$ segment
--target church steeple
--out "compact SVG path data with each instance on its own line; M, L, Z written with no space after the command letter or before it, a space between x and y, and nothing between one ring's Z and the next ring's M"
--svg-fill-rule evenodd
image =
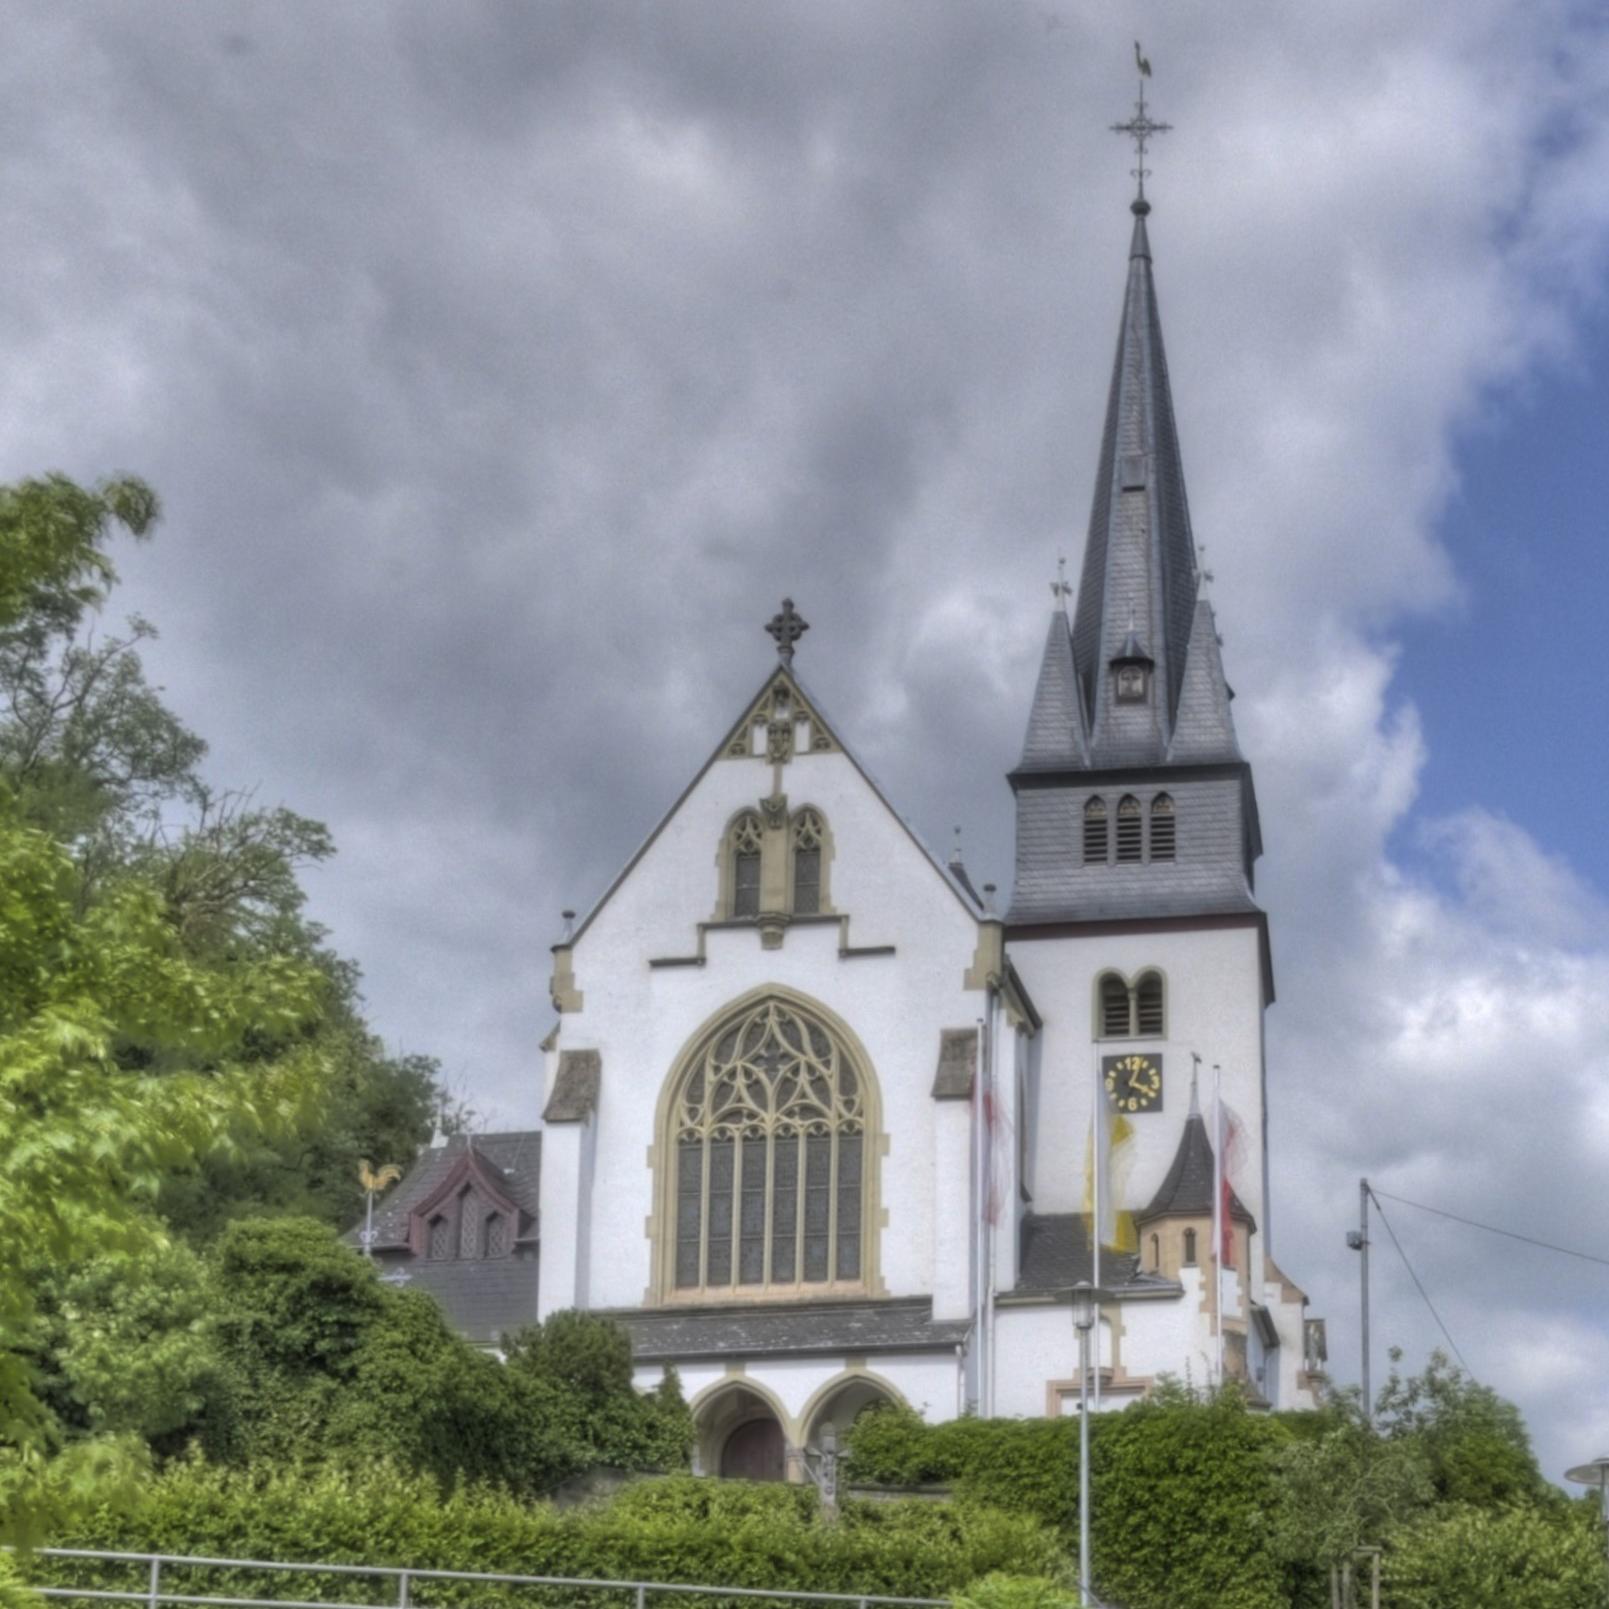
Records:
M1199 580L1161 328L1146 221L1150 203L1136 199L1127 282L1099 460L1073 634L1074 663L1090 720L1090 759L1096 765L1142 764L1166 759L1172 737L1195 613ZM1134 642L1142 643L1153 667L1147 674L1123 676L1122 665L1134 662Z

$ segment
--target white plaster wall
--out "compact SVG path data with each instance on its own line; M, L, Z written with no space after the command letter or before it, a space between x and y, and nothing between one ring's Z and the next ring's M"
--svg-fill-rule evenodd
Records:
M1214 1358L1209 1321L1201 1311L1205 1288L1200 1268L1186 1267L1179 1272L1184 1297L1170 1301L1152 1300L1125 1304L1122 1355L1126 1374L1153 1377L1167 1373L1201 1388L1210 1384Z
M1162 1053L1165 1083L1163 1110L1134 1115L1135 1139L1122 1208L1143 1209L1159 1186L1175 1153L1188 1111L1191 1052L1202 1055L1202 1109L1210 1124L1211 1066L1221 1064L1224 1096L1246 1126L1248 1150L1236 1189L1261 1226L1264 1220L1262 1017L1262 977L1257 927L1080 935L1011 942L1010 956L1043 1017L1034 1209L1043 1212L1074 1211L1083 1207L1084 1169L1100 1057L1137 1050ZM1097 1040L1093 1037L1096 978L1109 969L1131 978L1149 967L1161 971L1165 983L1166 1039Z
M543 1131L540 1182L541 1223L540 1268L538 1279L538 1314L544 1319L552 1312L579 1304L579 1257L578 1210L583 1169L581 1124L570 1123L549 1125ZM560 1225L557 1235L549 1231L551 1223Z
M696 954L699 922L715 914L721 838L733 814L771 792L773 767L758 758L714 761L574 945L572 966L584 1008L561 1018L560 1045L600 1050L602 1067L592 1199L590 1303L595 1307L640 1306L651 1291L649 1225L655 1195L648 1159L662 1084L689 1041L732 1001L758 987L781 984L817 1001L842 1018L863 1045L880 1091L887 1152L880 1162L881 1203L888 1221L880 1236L880 1270L889 1295L926 1294L933 1290L934 1108L931 1092L941 1028L970 1026L978 1019L984 996L962 984L977 943L977 922L958 896L843 754L801 754L781 771L790 809L812 804L825 815L834 841L828 893L834 910L848 914L851 946L895 945L895 955L843 959L838 923L791 925L780 950L764 950L755 928L710 930L703 965L651 969L649 959ZM544 1247L574 1236L574 1214L544 1188ZM966 1188L964 1177L941 1188Z
M1078 1337L1073 1325L1071 1303L1056 1302L997 1309L995 1329L997 1356L994 1411L996 1417L1045 1417L1049 1391L1053 1382L1076 1381L1078 1370ZM1105 1312L1092 1334L1092 1360L1097 1367L1109 1364L1112 1356L1112 1318Z

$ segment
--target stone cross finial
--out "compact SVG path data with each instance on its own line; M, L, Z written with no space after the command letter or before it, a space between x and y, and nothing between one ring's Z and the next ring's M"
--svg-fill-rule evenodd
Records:
M810 626L796 611L791 598L783 598L781 611L772 618L764 629L775 639L779 658L784 665L791 667L796 644Z
M1137 167L1130 172L1137 178L1137 198L1133 205L1136 212L1150 211L1144 193L1144 181L1150 171L1145 165L1146 146L1153 136L1171 130L1171 125L1154 121L1148 114L1145 97L1145 80L1151 76L1150 63L1136 42L1135 50L1139 76L1139 92L1135 114L1127 123L1110 125L1112 131L1128 135L1136 143Z

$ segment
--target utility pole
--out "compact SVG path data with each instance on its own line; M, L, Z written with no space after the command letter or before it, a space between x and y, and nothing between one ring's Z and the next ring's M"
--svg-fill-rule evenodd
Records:
M1347 1245L1360 1253L1361 1380L1363 1406L1366 1422L1372 1427L1373 1413L1370 1360L1369 1257L1368 1213L1370 1193L1368 1180L1361 1177L1359 1184L1360 1211L1359 1230L1347 1233Z

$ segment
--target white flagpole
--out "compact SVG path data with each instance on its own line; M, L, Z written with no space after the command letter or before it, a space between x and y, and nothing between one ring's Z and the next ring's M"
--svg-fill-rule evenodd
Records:
M1223 1381L1223 1290L1221 1256L1223 1240L1222 1210L1223 1154L1223 1131L1221 1093L1221 1067L1214 1063L1213 1138L1214 1174L1213 1179L1213 1240L1212 1263L1214 1280L1215 1346L1215 1384L1221 1388Z
M1097 1293L1097 1303L1095 1309L1092 1396L1094 1408L1098 1411L1100 1406L1100 1358L1101 1312L1098 1296L1101 1286L1101 1252L1104 1170L1102 1165L1105 1148L1105 1094L1100 1071L1101 1058L1097 1047L1094 1053L1094 1106L1092 1110L1092 1136L1095 1148L1093 1188L1092 1251L1092 1282Z

